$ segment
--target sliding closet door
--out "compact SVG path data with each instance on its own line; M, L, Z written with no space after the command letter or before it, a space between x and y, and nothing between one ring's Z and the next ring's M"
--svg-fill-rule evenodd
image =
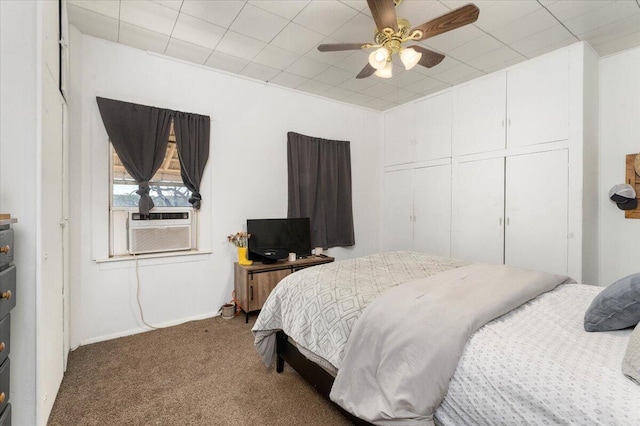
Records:
M497 158L453 164L452 203L451 257L465 260L498 264L503 264L504 232L503 224L504 206L504 158Z
M413 195L412 176L413 170L400 170L402 171L385 172L384 177L383 214L383 251L404 250L411 250L413 238Z
M451 164L414 169L414 210L415 218L414 225L413 250L445 257L450 257L451 198Z
M567 274L568 184L568 150L558 150L532 154L507 157L505 255L505 264L561 274Z

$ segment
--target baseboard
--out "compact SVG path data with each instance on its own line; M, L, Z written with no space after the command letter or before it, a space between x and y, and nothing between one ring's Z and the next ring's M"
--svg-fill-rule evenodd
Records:
M142 333L154 330L146 326L138 328L101 336L94 337L82 340L78 346L72 349L73 350L77 349L77 347L128 336ZM157 324L153 324L160 328L175 326L188 322L202 320L219 316L219 312L215 311L190 317L165 322Z

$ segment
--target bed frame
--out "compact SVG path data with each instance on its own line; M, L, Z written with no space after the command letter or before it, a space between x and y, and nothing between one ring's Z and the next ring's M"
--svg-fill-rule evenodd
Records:
M335 407L350 421L355 425L362 426L373 426L372 424L354 416L329 399L329 395L335 378L330 374L318 365L306 358L294 345L289 342L288 337L283 331L278 331L276 335L276 349L277 359L276 372L283 373L285 361L288 364L297 372L309 383L327 400Z

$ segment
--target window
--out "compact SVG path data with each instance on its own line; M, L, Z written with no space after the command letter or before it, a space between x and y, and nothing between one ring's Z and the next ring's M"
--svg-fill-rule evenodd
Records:
M169 140L163 163L150 182L150 195L156 207L191 207L189 200L191 193L183 183L177 149L173 121L170 128ZM112 198L111 202L113 208L124 207L137 207L140 196L136 193L138 185L125 169L116 152L112 146Z

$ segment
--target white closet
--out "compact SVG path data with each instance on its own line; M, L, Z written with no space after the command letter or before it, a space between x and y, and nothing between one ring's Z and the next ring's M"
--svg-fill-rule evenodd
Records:
M597 102L597 56L585 42L573 45L456 87L385 114L384 233L383 250L410 249L479 262L500 263L569 275L580 281L585 263L597 261L596 240L590 236L589 229L597 223L597 213L583 211L582 199L597 197L597 188L584 187L584 174L598 172L592 168L598 163L582 158L585 147L597 144L597 134L590 134L586 122L598 118L588 116L587 103ZM412 130L403 126L410 125L409 112L414 111ZM396 151L407 146L405 153Z

